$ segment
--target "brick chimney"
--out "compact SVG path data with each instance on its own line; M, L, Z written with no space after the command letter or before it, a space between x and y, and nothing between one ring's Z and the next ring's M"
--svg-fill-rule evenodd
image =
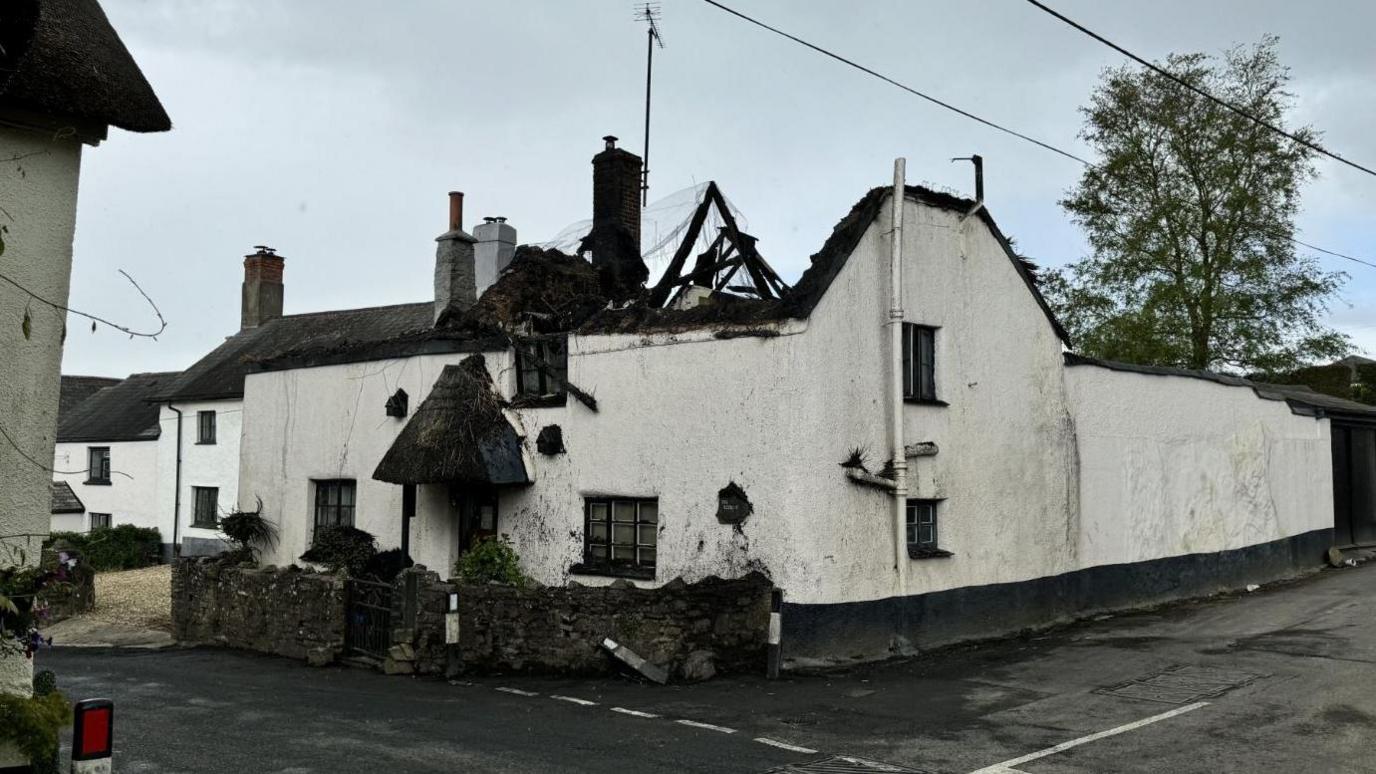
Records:
M452 306L456 312L466 311L475 303L477 296L475 257L474 245L477 239L462 230L462 215L463 195L460 191L449 192L449 228L447 232L436 238L437 246L434 279L434 320L438 321L445 309Z
M616 146L616 136L605 136L605 149L593 157L593 227L578 249L580 254L591 252L591 263L599 270L604 292L614 300L623 301L639 292L648 278L648 270L640 257L641 195L641 158Z
M514 256L517 236L516 229L507 223L505 217L484 217L484 222L475 227L474 236L477 241L475 247L475 276L476 293L479 298L487 288L493 285Z
M284 292L283 280L284 258L276 254L273 248L263 245L257 245L255 253L245 256L241 303L241 330L255 328L271 320L282 316Z

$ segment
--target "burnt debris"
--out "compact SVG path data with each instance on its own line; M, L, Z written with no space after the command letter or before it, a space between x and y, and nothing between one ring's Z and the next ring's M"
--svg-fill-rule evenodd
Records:
M541 454L552 456L562 454L566 452L563 440L562 429L558 424L544 426L538 434L536 443L537 449Z
M740 525L753 513L753 507L743 489L733 481L718 492L718 508L716 516L718 521L723 524Z

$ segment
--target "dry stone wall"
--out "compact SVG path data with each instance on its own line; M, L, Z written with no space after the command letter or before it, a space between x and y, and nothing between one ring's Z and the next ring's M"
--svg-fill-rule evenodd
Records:
M172 573L172 611L174 634L178 641L253 650L323 664L337 659L344 650L345 588L342 577L308 572L294 566L285 568L238 566L203 557L177 560Z

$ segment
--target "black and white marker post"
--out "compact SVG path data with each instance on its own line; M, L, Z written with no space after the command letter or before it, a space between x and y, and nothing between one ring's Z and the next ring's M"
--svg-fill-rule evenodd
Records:
M768 648L767 677L772 680L779 677L781 666L781 647L783 590L775 587L771 592L769 625L768 634Z
M71 764L71 774L110 774L112 770L113 724L113 702L108 699L86 699L75 704Z

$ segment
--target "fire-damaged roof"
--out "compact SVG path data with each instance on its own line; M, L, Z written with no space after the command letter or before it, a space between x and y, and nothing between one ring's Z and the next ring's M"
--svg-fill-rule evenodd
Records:
M171 128L171 121L145 77L110 23L97 0L6 0L0 14L0 103L45 114L77 118L139 132L165 131Z
M235 399L243 396L245 375L255 369L258 362L293 352L344 347L385 341L430 328L434 306L430 302L398 305L282 316L254 328L241 330L187 369L177 380L151 397L157 401Z
M518 247L512 262L469 310L447 308L433 328L427 321L403 335L335 341L307 341L253 357L258 369L269 370L399 357L430 352L481 351L506 348L507 337L518 332L632 333L698 328L750 326L810 316L889 197L891 187L876 187L868 192L836 226L797 283L775 299L758 299L717 293L706 303L684 309L660 307L645 302L649 292L639 300L615 309L601 289L596 269L587 260L555 250L526 245ZM980 206L977 214L991 231L1060 339L1070 341L1036 286L1035 265L1016 255L986 209ZM977 202L911 185L905 190L908 198L927 205L964 214L974 209Z
M51 513L59 514L85 513L85 506L66 481L52 481L51 486Z
M179 375L175 372L134 374L112 386L100 390L60 418L56 438L57 442L107 442L153 440L160 436L159 407L148 402L149 396L164 388Z
M1140 365L1100 359L1072 353L1064 353L1064 359L1067 366L1095 366L1116 371L1151 375L1184 377L1210 381L1221 385L1251 388L1259 398L1286 402L1294 413L1309 416L1323 417L1327 416L1360 418L1364 420L1376 419L1376 406L1353 401L1321 393L1304 386L1262 383L1231 375L1207 371L1160 366Z
M457 365L446 366L429 394L414 413L375 469L372 478L396 484L471 483L497 484L524 484L530 482L523 460L520 439L503 412L505 404L494 388L482 355L471 355Z

